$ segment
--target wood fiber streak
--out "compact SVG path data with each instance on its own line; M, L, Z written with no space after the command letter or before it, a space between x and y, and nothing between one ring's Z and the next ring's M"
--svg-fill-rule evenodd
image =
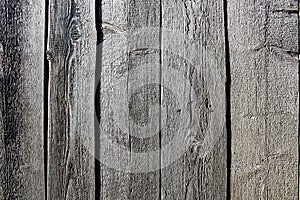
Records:
M94 150L94 93L96 49L95 10L94 1L72 0L60 1L62 0L50 0L50 18L48 49L48 57L50 65L49 111L48 178L48 199L93 199L95 195Z
M226 199L226 157L227 153L226 146L226 105L225 84L226 78L225 67L225 49L223 1L168 0L162 2L162 84L171 87L178 105L172 109L172 105L163 103L162 124L166 125L166 129L162 129L162 144L169 143L182 149L181 141L186 139L188 143L186 151L178 160L171 162L176 155L174 149L162 153L162 165L171 164L162 170L161 199L184 199L188 200L203 199ZM174 135L184 132L182 140L175 141ZM173 98L165 94L163 102Z
M122 169L118 166L112 167L108 163L102 162L101 167L101 199L159 199L160 187L159 178L159 169L155 171L149 171L150 167L153 163L160 165L160 158L159 154L152 157L145 155L146 160L140 161L137 156L138 153L147 153L155 148L159 148L159 138L160 92L159 94L160 68L159 61L160 55L159 50L160 40L159 36L160 10L160 2L156 0L152 1L136 0L102 0L102 8L103 22L102 27L104 35L101 77L100 111L101 111L100 128L100 134L106 135L111 143L103 152L107 155L113 155L116 146L127 152L125 155L118 154L114 156L121 161ZM152 136L148 138L139 138L143 134L148 134ZM140 171L133 165L145 167Z
M297 181L298 173L298 129L299 119L298 54L298 1L293 0L255 1L242 1L228 0L229 29L230 59L232 82L231 92L232 124L232 161L231 194L232 199L298 199L298 185Z
M13 0L2 0L0 3L0 87L0 200L17 199L43 199L45 194L44 173L43 135L43 83L44 43L44 30L45 26L44 1L40 0L27 0L23 1Z

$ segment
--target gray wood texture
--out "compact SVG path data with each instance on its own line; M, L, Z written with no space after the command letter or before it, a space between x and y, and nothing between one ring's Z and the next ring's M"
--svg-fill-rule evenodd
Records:
M102 54L100 109L100 134L106 134L113 144L108 146L104 153L113 155L115 151L115 145L120 146L130 153L124 156L119 155L128 171L134 171L134 162L138 162L136 153L154 151L161 148L166 150L149 158L148 164L143 160L137 166L146 166L145 173L128 173L104 163L101 167L101 199L226 199L226 158L225 95L225 56L223 6L222 1L214 2L195 2L165 1L161 4L157 1L113 1L103 0L102 5L104 40ZM190 137L194 139L187 147L187 153L181 152L184 137ZM145 139L138 138L140 133L153 136ZM146 171L155 165L158 169L150 173ZM176 135L182 135L180 141L176 140ZM163 146L170 144L173 148L168 149ZM188 130L191 125L194 130ZM182 153L178 158L176 153Z
M159 171L147 171L152 162L160 164L160 156L156 155L151 159L151 158L140 161L137 154L150 151L153 148L159 148L159 121L160 109L159 105L160 99L159 87L160 69L159 61L160 57L159 51L160 37L159 33L160 13L160 5L159 1L154 1L132 0L128 1L120 0L102 0L103 26L104 38L102 56L100 110L100 134L105 135L110 140L113 145L109 145L105 151L105 155L114 155L115 145L127 152L123 155L119 153L115 156L122 160L123 168L114 167L102 161L101 170L101 180L100 199L159 199L160 189L160 180ZM138 173L140 166L145 166L146 173L142 173L144 169ZM153 135L148 138L139 138L145 134ZM157 85L150 85L153 83L157 83Z
M225 118L226 112L226 106L225 83L226 79L225 66L225 49L224 24L223 1L190 1L168 0L162 2L162 84L171 87L178 105L176 105L177 109L172 110L172 105L167 104L166 109L170 110L163 119L166 118L167 128L163 129L162 138L162 143L171 142L178 148L182 147L181 141L188 138L186 151L181 158L176 161L166 168L162 170L161 198L170 200L175 199L184 199L188 200L201 199L226 199L226 176L226 160L226 122ZM170 163L176 154L173 148L170 152L166 151L162 156L162 163ZM182 140L174 140L174 135L184 132ZM172 98L172 96L166 96L165 102ZM185 78L178 78L181 76Z
M50 65L49 81L49 127L48 148L47 199L93 199L95 195L94 154L94 90L96 59L96 40L95 17L95 10L94 1L72 0L50 0L49 31L48 57Z
M17 199L82 199L121 200L126 199L203 200L219 200L228 199L239 200L298 199L299 126L299 2L294 0L266 0L262 1L214 0L96 0L49 0L49 13L45 13L47 2L39 0L31 1L2 0L0 6L0 200ZM97 25L99 41L96 47L95 16L100 17ZM44 83L45 79L49 64L49 89ZM94 8L98 3L102 4L100 11ZM47 96L49 104L43 105ZM46 52L48 63L44 62ZM43 121L48 115L48 122Z
M30 0L24 1L12 0L12 1L0 1L0 90L0 200L17 199L43 199L45 195L44 164L43 143L44 134L43 127L43 100L44 40L45 17L44 8L44 1L40 0Z
M298 175L298 127L299 121L298 54L298 2L293 0L255 1L242 1L228 0L230 58L232 82L231 90L232 124L232 161L231 194L232 199L298 199L297 179Z

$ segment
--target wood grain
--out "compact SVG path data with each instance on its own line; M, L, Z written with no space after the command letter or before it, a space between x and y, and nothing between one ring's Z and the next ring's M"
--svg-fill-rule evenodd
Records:
M299 93L298 60L298 2L293 0L257 1L238 1L228 0L230 59L232 81L231 100L232 114L232 160L231 193L232 199L298 199L297 179L298 153Z
M161 98L160 73L161 69L160 62L160 0L147 1L141 0L129 0L128 28L130 33L128 38L129 44L129 48L128 69L129 73L128 80L128 91L130 95L129 104L129 121L130 139L131 159L131 163L136 165L140 168L139 173L134 173L130 175L130 182L131 190L130 199L160 199L160 152L161 104ZM139 155L143 154L143 160L139 160ZM154 165L157 167L155 171L151 166ZM156 154L150 155L153 150Z
M101 131L117 143L123 145L126 150L134 152L154 150L168 144L181 145L179 141L173 140L174 135L190 131L178 126L190 123L194 125L195 129L192 133L195 140L190 145L187 153L181 152L183 156L174 161L176 149L171 148L153 160L158 160L160 166L156 172L129 174L102 166L102 184L101 193L103 199L125 198L132 199L204 199L225 198L226 192L226 153L225 102L225 62L224 27L223 15L217 15L223 11L223 3L198 3L194 2L186 3L174 1L165 2L158 8L159 2L120 1L103 1L103 28L104 32L103 55L101 80L102 92L101 104ZM137 127L130 123L132 119L136 124L154 119L160 120L146 125L146 132L156 132L158 127L161 131L161 138L152 137L142 140L132 136L138 133ZM140 95L135 104L136 107L131 113L137 114L126 119L128 113L118 114L128 107L115 103L115 99L124 98L129 100L123 104L131 103L132 95ZM135 159L134 154L121 158L130 166ZM129 127L130 136L115 127L121 124ZM154 110L148 111L149 107L159 102L160 106L158 115ZM194 15L199 11L205 17L199 22L199 17ZM158 87L145 84L153 82L163 83ZM137 112L145 112L150 115L148 119ZM111 145L107 150L113 155L114 149ZM213 34L209 32L211 28L215 30ZM119 5L120 10L112 9ZM199 146L206 141L205 147ZM158 29L162 22L163 29ZM154 65L161 62L161 67ZM118 124L118 120L125 121ZM167 168L160 170L161 166ZM180 123L185 120L185 124Z
M101 84L100 107L101 116L100 123L100 134L106 135L114 145L109 145L105 151L107 155L114 154L115 145L127 152L123 157L121 154L116 155L122 162L123 168L113 167L104 162L101 166L101 199L159 199L160 190L159 175L159 171L149 171L151 164L151 157L145 156L146 160L140 161L138 157L139 153L146 153L152 150L153 147L159 148L159 119L160 111L159 104L160 100L159 87L160 80L159 49L160 40L159 35L159 25L160 5L159 1L152 1L132 0L128 1L118 0L116 1L104 0L102 2L104 39L102 57ZM152 158L155 163L160 163L160 156L158 154ZM139 138L145 134L154 134L149 138ZM140 168L145 165L145 170Z
M173 139L177 135L182 135L182 140L189 139L186 151L182 156L166 168L162 170L161 199L226 199L227 184L226 179L226 118L226 106L225 83L226 79L225 66L225 49L224 24L223 1L188 1L170 0L162 3L162 84L171 87L178 105L172 111L172 105L166 105L164 109L169 110L164 117L167 128L162 133L162 143L174 143L175 148L165 152L161 157L163 165L170 163L178 150L182 145L182 141ZM165 101L173 98L166 96Z
M45 193L44 163L43 144L43 136L44 132L43 127L43 92L44 34L45 24L44 1L36 0L17 1L0 1L0 69L0 200L13 199L44 199Z
M90 0L49 0L49 32L45 36L46 24L45 2L28 0L20 2L4 0L0 4L0 64L0 200L13 199L127 199L183 199L187 200L202 199L298 199L299 91L299 21L298 2L294 0L249 1L143 0L97 0L96 6L101 4L101 9L95 9L95 2ZM45 106L44 79L48 63L44 63L45 38L48 34L47 56L49 63L49 103ZM96 25L98 30L98 45L96 50L96 38L95 15L99 18ZM45 131L49 132L47 145L43 144ZM228 170L231 170L230 188L228 184ZM232 145L227 142L229 132L232 139ZM99 161L100 165L95 165L94 155ZM231 158L226 158L231 147ZM45 123L45 115L49 117L49 121ZM46 150L49 158L43 158ZM47 105L50 113L44 112ZM49 130L43 130L47 123Z
M99 69L99 74L96 76L100 76L98 86L100 91L98 96L99 100L98 104L99 108L99 132L95 135L100 137L98 141L101 142L101 137L107 136L111 140L117 145L129 146L129 137L126 132L122 132L115 125L113 116L118 113L118 107L112 106L113 100L117 100L120 91L126 91L126 84L118 84L117 81L121 74L118 73L118 69L127 68L126 63L123 64L126 58L127 44L126 37L123 33L126 28L126 6L127 6L125 1L101 1L102 19L102 24L101 24L105 40L96 47L101 51L101 58L96 57L101 61L96 65ZM97 185L100 194L96 194L101 199L128 199L129 193L129 182L130 178L128 174L122 171L119 171L107 165L102 161L100 159L100 173L100 185ZM99 159L104 157L103 154L107 155L108 158L114 149L114 146L109 145L103 152L100 148L95 150L99 151ZM125 165L129 162L129 156L121 156L115 155L122 160ZM100 144L95 145L103 148L104 145Z
M95 6L93 1L71 0L64 1L56 0L50 0L50 16L48 58L50 63L49 114L48 173L47 179L48 199L95 199L94 149L94 92L96 52Z

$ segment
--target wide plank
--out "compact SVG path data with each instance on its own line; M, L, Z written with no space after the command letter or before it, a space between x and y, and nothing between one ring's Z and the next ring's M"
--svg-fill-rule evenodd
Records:
M164 168L162 172L161 199L184 199L188 200L201 199L226 199L227 181L227 142L226 119L226 104L225 83L226 79L225 50L225 37L224 22L223 1L198 1L190 0L186 1L174 0L169 0L162 3L162 83L164 90L162 108L163 112L162 117L162 154L161 161Z
M0 1L0 98L0 199L44 199L45 195L45 175L43 145L44 135L43 118L45 114L43 111L44 83L44 55L45 3L41 0L28 0L24 1L12 0L10 1Z
M100 111L100 160L101 164L100 171L100 199L159 199L160 193L160 153L159 149L160 105L160 33L159 29L160 21L160 2L156 0L152 1L136 0L102 0L102 27L104 35L104 40L102 46L101 74L100 83ZM152 150L156 150L153 156L151 153Z
M232 160L231 193L232 199L298 199L298 154L299 96L298 57L299 53L298 36L298 2L293 0L255 1L246 1L228 0L228 28L230 51L230 59L232 82L231 90L232 142Z
M80 0L50 0L49 17L49 26L48 57L50 65L49 74L49 125L48 148L47 199L91 199L95 198L95 173L94 168L95 164L94 155L94 106L96 54L95 2L90 0L86 1Z

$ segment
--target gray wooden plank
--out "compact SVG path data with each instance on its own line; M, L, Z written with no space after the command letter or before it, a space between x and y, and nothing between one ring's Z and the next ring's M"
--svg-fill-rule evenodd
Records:
M160 199L160 139L161 113L160 75L160 32L159 28L160 24L160 0L147 1L141 0L129 0L129 16L128 21L129 35L128 39L129 43L129 51L128 66L129 70L128 83L128 91L130 95L129 104L129 121L130 140L132 172L130 176L131 180L130 184L131 190L130 199Z
M49 112L48 174L47 179L48 199L91 199L95 198L94 150L94 93L96 51L95 8L94 1L70 0L65 1L55 0L50 0L50 17L48 55L50 65Z
M100 157L109 159L101 161L101 199L159 199L160 187L159 178L159 170L151 171L152 162L158 165L160 164L160 153L151 156L147 154L153 148L159 148L159 119L160 111L159 104L160 100L159 89L160 78L159 51L159 46L160 42L159 33L160 5L159 1L154 1L132 0L128 1L120 0L102 0L102 6L104 39L102 55L100 110L101 114L100 121L100 130L101 138L105 137L107 142L105 146L100 143ZM150 138L138 138L148 134ZM122 151L116 152L119 147ZM155 82L157 85L150 85Z
M225 66L225 47L223 1L187 1L169 0L162 2L162 84L166 91L163 96L162 111L162 127L162 145L166 145L162 152L162 166L168 166L162 170L161 199L226 199L226 165L226 118L226 106L225 83L226 79ZM167 88L171 91L167 93Z
M299 118L298 57L298 2L293 0L257 1L241 1L229 0L228 4L229 26L229 37L232 77L231 97L232 117L232 160L231 193L232 199L298 199L297 169L298 165L298 122Z
M37 0L17 1L0 1L0 69L0 199L44 199L45 193L44 159L43 148L43 140L44 136L43 123L43 98L44 42L45 17L44 8L45 3L41 0Z
M118 118L115 119L115 115L121 111L114 103L120 98L120 92L127 91L126 84L117 82L122 75L123 69L127 69L126 60L127 45L126 36L124 32L126 28L126 2L122 1L102 1L102 26L104 37L103 43L98 45L98 48L102 48L102 53L101 58L100 75L100 91L99 95L100 103L99 107L100 117L99 121L100 125L100 133L95 135L100 136L100 148L95 150L100 151L99 155L100 163L100 185L96 186L100 188L100 199L128 199L129 193L129 182L130 178L128 174L123 171L116 169L108 163L114 164L114 160L110 161L110 157L115 148L111 145L122 145L127 150L130 142L128 134L118 127ZM129 161L129 156L116 155L118 160L122 160L125 166ZM108 142L112 141L112 144L109 143L101 144L106 141ZM108 159L107 163L105 160L106 156ZM103 137L107 137L107 139L101 139Z

